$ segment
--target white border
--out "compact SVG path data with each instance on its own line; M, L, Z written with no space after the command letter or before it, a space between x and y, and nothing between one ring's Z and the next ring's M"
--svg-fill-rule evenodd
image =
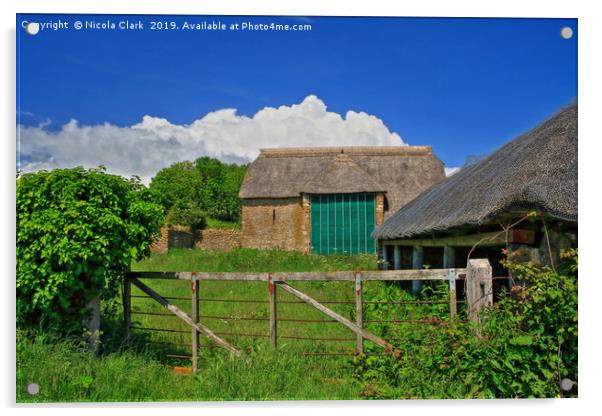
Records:
M198 4L183 0L151 1L98 0L77 2L64 0L42 1L23 0L0 2L3 40L2 90L7 93L2 102L3 139L2 192L5 198L2 203L3 235L0 251L5 272L2 277L3 319L2 365L3 373L0 379L3 405L11 407L9 414L30 414L40 412L59 415L80 414L86 405L74 405L64 410L57 405L38 408L14 407L14 276L14 231L15 103L15 13L92 13L300 15L378 16L383 15L413 16L520 17L564 17L579 18L579 146L581 271L580 306L580 351L579 400L565 400L376 402L315 402L163 404L146 407L142 405L107 405L112 408L125 407L127 411L151 415L175 412L179 415L194 413L262 415L282 414L306 416L310 413L331 413L339 409L351 414L365 414L371 412L403 412L504 415L525 411L550 414L587 413L598 403L601 370L600 315L601 277L595 261L599 256L596 238L600 220L598 215L600 187L598 176L600 125L602 107L600 103L601 89L600 41L602 37L602 23L594 1L538 1L512 0L489 2L472 0L397 2L378 0L353 1L295 0L208 0ZM106 414L106 405L90 405L89 414Z

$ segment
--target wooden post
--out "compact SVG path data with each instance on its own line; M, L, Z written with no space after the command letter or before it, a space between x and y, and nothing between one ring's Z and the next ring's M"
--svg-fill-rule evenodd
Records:
M199 324L199 293L200 289L199 284L200 283L197 277L195 272L192 276L191 287L192 292L191 301L191 318L194 324ZM198 368L198 354L200 342L200 335L196 328L192 327L192 369L193 373L196 373Z
M485 306L493 304L492 275L492 269L488 259L470 259L467 266L466 283L466 300L468 308L468 315L471 320L478 322L478 318L477 314L478 310Z
M356 309L356 324L359 328L363 329L363 289L362 284L361 273L355 273L355 287ZM356 333L356 354L363 354L363 337L360 333Z
M272 347L275 348L277 347L277 307L276 298L277 300L276 286L273 280L273 273L268 273L268 282L269 304L269 328L270 342Z
M451 270L448 272L449 282L450 311L450 317L455 318L457 314L457 306L456 283L456 272ZM447 269L451 269L455 268L455 248L447 245L443 247L443 268Z
M83 321L84 326L86 330L85 338L91 351L93 351L97 355L100 344L100 332L101 318L100 311L101 307L100 292L95 297L88 302L87 307L89 314L87 318Z
M412 269L423 269L423 246L413 245L412 262ZM422 281L412 281L412 292L415 294L419 293L422 286Z
M456 274L455 270L448 270L449 290L450 313L450 317L453 319L457 316L457 307L456 284Z
M401 247L398 245L394 245L394 267L392 267L396 270L400 270L401 268Z
M445 245L443 249L443 267L444 269L449 268L455 268L455 249L456 248Z
M125 339L129 340L131 333L131 282L127 274L124 280L123 293L123 298L122 302L123 304L125 335Z

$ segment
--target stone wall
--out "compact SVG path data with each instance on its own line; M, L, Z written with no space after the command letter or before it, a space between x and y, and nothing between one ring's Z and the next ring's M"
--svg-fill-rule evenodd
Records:
M382 224L384 220L384 207L385 201L384 194L382 193L377 193L376 198L376 211L375 220L376 226L378 226Z
M309 252L309 240L308 219L309 207L307 201L304 205L302 197L296 198L280 198L246 199L242 201L242 221L241 246L251 248L277 248L287 250L295 250L305 252Z
M155 241L151 247L151 252L166 253L169 249L176 248L198 248L204 250L228 250L240 247L240 230L216 229L207 229L201 230L193 234L189 227L185 227L176 225L162 227L160 237Z
M195 247L204 250L229 250L241 247L241 234L240 230L216 229L203 229L198 234L195 243Z

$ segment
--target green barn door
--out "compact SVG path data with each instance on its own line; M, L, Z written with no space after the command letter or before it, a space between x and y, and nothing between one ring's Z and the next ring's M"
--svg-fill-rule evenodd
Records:
M375 242L370 236L375 226L375 195L371 193L360 193L358 194L333 194L311 195L310 201L311 205L311 250L320 254L342 254L375 253Z

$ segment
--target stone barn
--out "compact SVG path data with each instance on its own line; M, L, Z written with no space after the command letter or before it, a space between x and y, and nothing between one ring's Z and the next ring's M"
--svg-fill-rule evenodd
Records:
M262 149L257 159L249 166L239 194L242 202L241 246L252 248L276 248L324 254L376 253L375 240L371 237L372 231L394 212L424 191L445 178L442 162L435 156L430 146L391 146L387 147L345 147L289 148Z

